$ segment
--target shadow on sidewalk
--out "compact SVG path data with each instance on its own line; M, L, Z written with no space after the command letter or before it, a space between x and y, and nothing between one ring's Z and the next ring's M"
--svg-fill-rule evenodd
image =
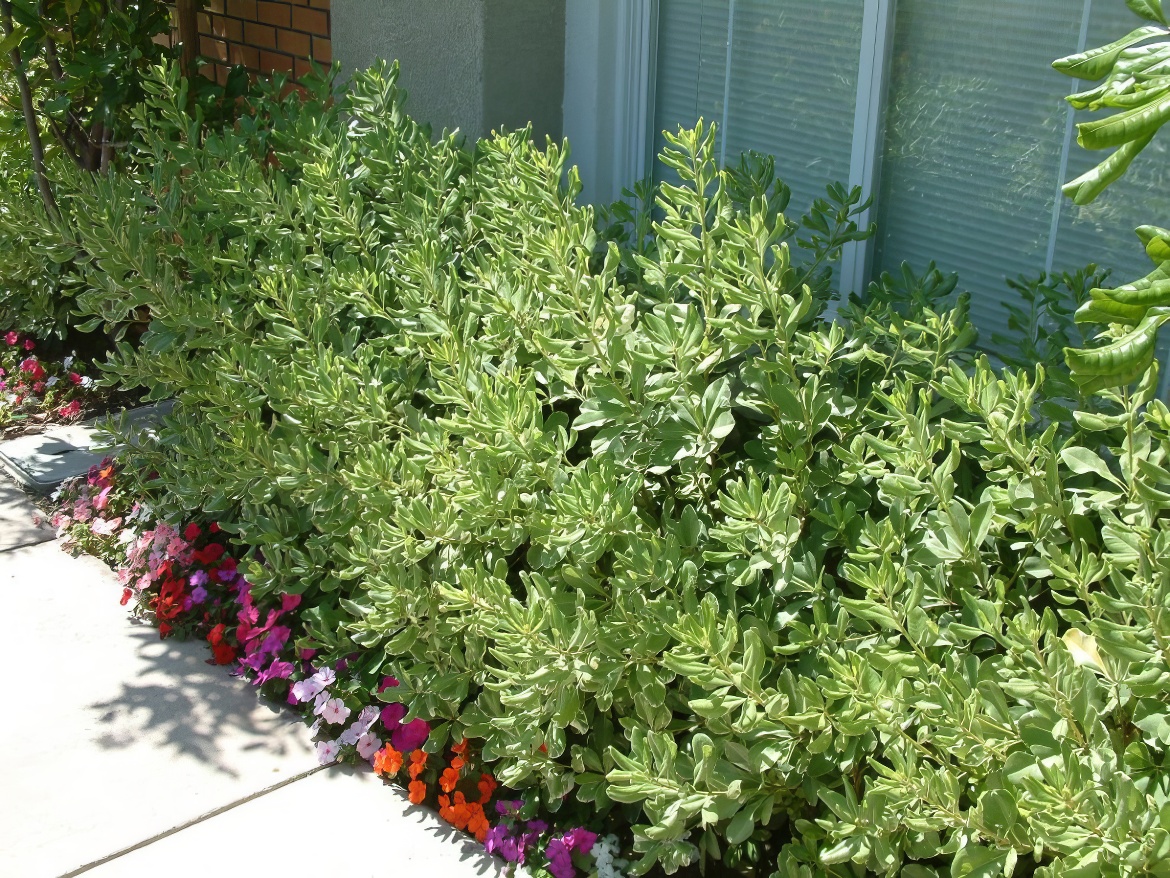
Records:
M202 641L160 640L155 628L128 619L140 671L132 681L122 683L118 696L88 705L97 715L96 744L105 749L119 749L149 741L179 757L191 757L232 777L240 776L230 757L260 751L276 756L288 756L294 752L290 744L294 735L304 739L304 753L310 752L308 729L288 729L301 724L295 714L261 697L246 681L232 676L225 667L206 663L210 655Z

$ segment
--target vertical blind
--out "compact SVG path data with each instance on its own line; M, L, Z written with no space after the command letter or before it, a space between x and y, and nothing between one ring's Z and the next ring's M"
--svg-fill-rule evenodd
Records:
M1170 165L1164 142L1155 141L1126 177L1090 206L1077 208L1060 194L1060 186L1101 158L1076 147L1065 95L1078 84L1050 69L1052 59L1123 36L1141 22L1118 0L985 0L976 4L949 0L897 0L876 206L878 236L874 243L873 271L896 270L904 260L920 271L933 259L943 271L958 272L961 287L972 292L972 314L987 348L994 333L1006 332L1006 278L1079 268L1091 260L1114 271L1118 282L1146 274L1150 269L1131 229L1143 223L1170 224ZM777 155L777 169L794 191L793 208L803 210L832 181L847 182L856 136L854 127L864 0L660 0L655 130L690 126L699 118L726 123L723 160L730 164L747 148Z

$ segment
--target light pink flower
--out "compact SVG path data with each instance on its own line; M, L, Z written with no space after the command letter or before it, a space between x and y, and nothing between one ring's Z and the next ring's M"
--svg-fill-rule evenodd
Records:
M341 699L335 698L326 702L320 714L324 720L331 723L343 723L347 719L351 712Z
M317 742L316 749L318 759L321 764L328 764L334 762L338 757L340 750L340 744L336 741L329 741L325 742Z
M368 761L372 759L382 746L382 741L371 732L367 732L357 741L357 752L361 758Z

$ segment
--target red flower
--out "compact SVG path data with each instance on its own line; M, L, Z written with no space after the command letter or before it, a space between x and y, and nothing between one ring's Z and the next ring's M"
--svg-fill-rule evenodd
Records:
M196 540L200 536L202 532L197 523L191 522L186 527L183 534L185 539L189 542Z
M76 385L80 385L82 381L81 375L76 372L69 372L68 378L72 384Z
M217 543L211 543L195 552L193 557L196 562L205 566L214 564L223 554L224 550L223 546Z
M159 627L160 639L167 637L171 633L172 629L171 625L165 622L160 622Z
M236 650L229 644L222 642L213 645L212 650L215 663L219 665L226 665L236 660Z
M127 605L130 600L132 596L132 590L129 588L124 588L121 599L120 600L120 604L123 606Z
M218 624L208 633L207 638L208 642L214 646L221 644L224 640L224 633L227 627L222 623Z
M72 418L77 417L80 413L81 409L79 401L75 399L63 406L59 407L57 412L60 417L65 418Z
M220 527L217 522L213 522L209 524L209 532L212 534L218 534L220 531Z

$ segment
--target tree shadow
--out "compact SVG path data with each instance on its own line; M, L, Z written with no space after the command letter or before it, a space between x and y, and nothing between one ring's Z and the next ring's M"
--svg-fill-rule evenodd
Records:
M131 621L139 672L131 682L123 682L118 696L87 705L96 715L95 742L104 749L121 749L147 742L170 752L177 758L192 758L230 777L240 777L236 757L259 752L278 758L304 754L308 770L314 763L308 731L293 712L262 697L246 681L232 676L227 668L208 663L209 653L202 641L160 640L154 627Z

